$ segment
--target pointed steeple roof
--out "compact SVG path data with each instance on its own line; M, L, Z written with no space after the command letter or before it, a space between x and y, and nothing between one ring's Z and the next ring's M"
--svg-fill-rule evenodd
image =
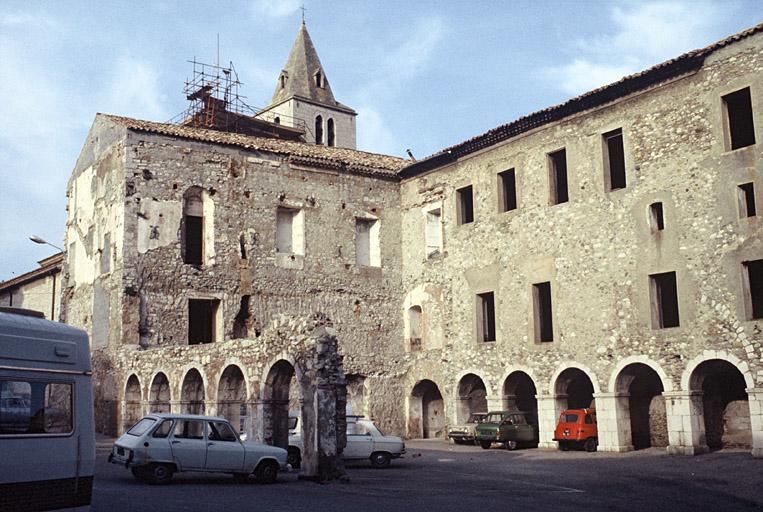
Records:
M353 110L336 101L332 92L319 58L305 25L303 21L291 50L284 68L279 76L275 91L272 98L271 105L279 104L295 96L329 106L346 110Z

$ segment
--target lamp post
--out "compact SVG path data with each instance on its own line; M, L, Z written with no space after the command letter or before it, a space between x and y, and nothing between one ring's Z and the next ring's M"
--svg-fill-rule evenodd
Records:
M54 271L51 275L52 279L52 290L50 319L55 321L55 310L56 288L56 274ZM40 237L32 234L29 238L33 243L48 245L58 250L63 253L63 249L55 245L48 242Z

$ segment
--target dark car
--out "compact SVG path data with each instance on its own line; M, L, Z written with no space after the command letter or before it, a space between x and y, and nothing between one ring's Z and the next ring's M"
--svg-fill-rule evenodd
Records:
M489 413L485 421L476 426L476 438L482 449L489 449L493 443L502 443L506 449L513 450L521 446L533 446L538 444L538 430L537 425L530 421L533 417L532 413L517 411L495 411Z

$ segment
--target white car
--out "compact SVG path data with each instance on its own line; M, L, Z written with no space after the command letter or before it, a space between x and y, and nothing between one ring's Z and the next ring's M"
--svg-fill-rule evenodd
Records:
M369 460L372 466L378 468L388 467L392 459L400 458L405 452L405 444L400 437L384 435L371 420L365 419L361 416L347 416L347 443L343 453L343 460ZM300 467L302 446L301 430L299 424L299 417L290 415L289 422L290 435L289 440L289 456L288 461L291 466L295 468Z
M168 483L175 472L191 471L232 473L238 481L246 481L252 473L259 482L272 483L276 481L279 469L287 470L287 451L281 448L253 442L242 442L228 421L224 418L194 415L156 413L148 415L139 421L116 441L109 456L109 462L130 468L134 476L139 480L157 484Z

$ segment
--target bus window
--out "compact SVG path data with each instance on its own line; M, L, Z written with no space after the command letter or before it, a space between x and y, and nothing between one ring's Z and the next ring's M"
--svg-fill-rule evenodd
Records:
M67 383L7 380L2 380L0 384L0 435L59 434L67 434L73 431L72 410L72 384Z

